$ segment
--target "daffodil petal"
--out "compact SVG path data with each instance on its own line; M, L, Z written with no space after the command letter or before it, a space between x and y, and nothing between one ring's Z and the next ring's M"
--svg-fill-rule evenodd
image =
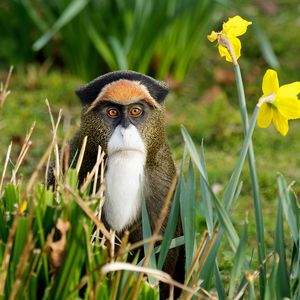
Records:
M283 98L287 97L288 98L292 98L297 97L297 96L300 92L300 83L299 81L284 85L280 87L277 93L278 97L282 97Z
M219 53L221 57L225 57L226 61L231 62L232 62L232 58L228 50L224 46L220 45L219 45L218 46Z
M241 44L239 39L233 36L226 36L230 43L234 52L236 58L237 60L240 56L241 50ZM232 58L229 52L225 46L219 45L218 47L219 53L221 57L225 57L226 61L231 62L232 62Z
M276 129L284 136L287 134L288 130L288 119L283 116L277 109L274 109L273 114L273 123Z
M300 118L300 100L299 100L296 98L287 98L281 99L279 98L277 102L276 100L276 105L279 111L285 118L290 119L296 119Z
M258 126L261 128L265 128L269 127L270 124L272 120L273 116L273 110L271 106L271 104L265 103L263 103L260 108L259 111L257 121Z
M227 19L229 20L223 24L223 30L226 35L229 34L236 36L240 36L244 34L247 30L247 28L252 22L247 21L239 16L236 16L232 18Z
M212 31L210 35L207 36L208 40L211 42L212 42L216 41L217 37L217 33L214 31Z
M20 213L23 213L27 208L27 201L23 201L20 207Z
M228 36L228 38L233 48L236 58L236 60L237 58L238 60L241 55L241 43L239 39L234 36Z
M279 88L279 82L277 74L277 72L271 69L268 69L265 74L263 78L262 87L263 92L264 96L267 96L273 93L277 93L277 92Z

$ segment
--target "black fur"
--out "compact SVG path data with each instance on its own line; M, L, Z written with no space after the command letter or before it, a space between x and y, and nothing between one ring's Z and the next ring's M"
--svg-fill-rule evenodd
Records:
M115 72L111 72L104 75L98 77L89 83L80 87L76 91L76 93L80 99L83 104L86 105L91 104L97 97L100 92L104 86L108 84L121 79L125 79L133 81L137 81L144 85L148 90L151 96L159 103L163 102L169 91L168 87L166 83L161 81L158 81L150 77L140 73L132 71L117 71Z

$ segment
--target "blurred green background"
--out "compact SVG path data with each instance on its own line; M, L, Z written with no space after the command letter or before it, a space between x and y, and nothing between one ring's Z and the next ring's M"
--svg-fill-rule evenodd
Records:
M10 86L11 91L0 113L0 171L3 166L8 145L13 141L12 167L19 152L27 130L35 120L36 125L32 139L33 143L21 170L25 178L34 168L37 161L51 140L51 123L44 100L48 98L55 117L63 109L63 123L60 129L60 137L70 138L79 127L80 103L73 92L79 85L109 71L123 69L132 69L169 82L172 91L166 101L167 111L167 131L174 157L179 162L182 156L183 141L180 132L180 124L184 124L197 144L204 140L209 178L211 183L221 190L232 172L243 142L243 133L237 99L232 65L220 58L215 44L209 43L205 36L213 30L220 30L224 20L237 14L254 23L242 38L242 55L239 61L243 74L248 107L250 114L261 94L261 84L262 76L268 68L277 68L281 85L300 79L300 37L300 3L296 0L255 0L251 1L193 0L125 0L53 0L49 1L35 0L9 0L0 2L0 81L4 82L10 65L15 66ZM292 121L287 137L282 137L272 127L266 130L257 128L253 138L267 230L273 231L275 224L276 172L282 172L290 182L295 180L295 190L299 193L300 161L299 154L300 145L299 136L300 122ZM247 209L251 217L253 211L247 167L245 167L243 178L244 184L242 195L232 213L237 223L244 219L244 214ZM255 230L252 220L249 216L250 229Z

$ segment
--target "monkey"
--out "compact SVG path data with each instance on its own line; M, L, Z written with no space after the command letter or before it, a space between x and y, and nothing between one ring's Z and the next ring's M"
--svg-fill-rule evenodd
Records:
M81 147L84 137L88 136L86 148L79 174L79 184L83 183L85 177L92 169L96 162L98 148L99 144L106 154L105 187L105 199L102 212L102 221L108 229L114 229L120 237L126 230L130 231L129 242L134 243L143 239L141 217L141 205L142 193L145 200L152 230L154 228L173 179L176 175L176 169L167 139L165 129L165 108L164 101L169 91L167 84L151 77L134 71L116 71L105 74L78 88L76 93L82 103L81 122L80 128L70 143L70 160L74 159ZM185 258L184 245L169 250L163 269L179 282L184 283L184 262ZM167 299L169 292L169 286L160 282L160 299ZM175 236L183 235L180 219L179 218ZM54 178L53 173L49 175L49 184L53 184ZM161 232L162 234L167 223L167 217L162 227ZM180 289L175 289L175 297L179 297Z

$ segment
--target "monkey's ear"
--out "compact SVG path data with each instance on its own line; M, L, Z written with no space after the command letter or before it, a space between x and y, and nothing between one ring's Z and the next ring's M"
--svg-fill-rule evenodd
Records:
M90 105L96 98L102 88L97 82L93 81L89 83L84 85L83 85L76 89L75 93L79 98L83 106L84 105Z
M145 77L142 81L141 79L141 83L145 85L153 99L154 99L159 103L161 104L163 102L167 95L169 91L169 87L168 86L165 82L156 80L150 77L146 76Z

